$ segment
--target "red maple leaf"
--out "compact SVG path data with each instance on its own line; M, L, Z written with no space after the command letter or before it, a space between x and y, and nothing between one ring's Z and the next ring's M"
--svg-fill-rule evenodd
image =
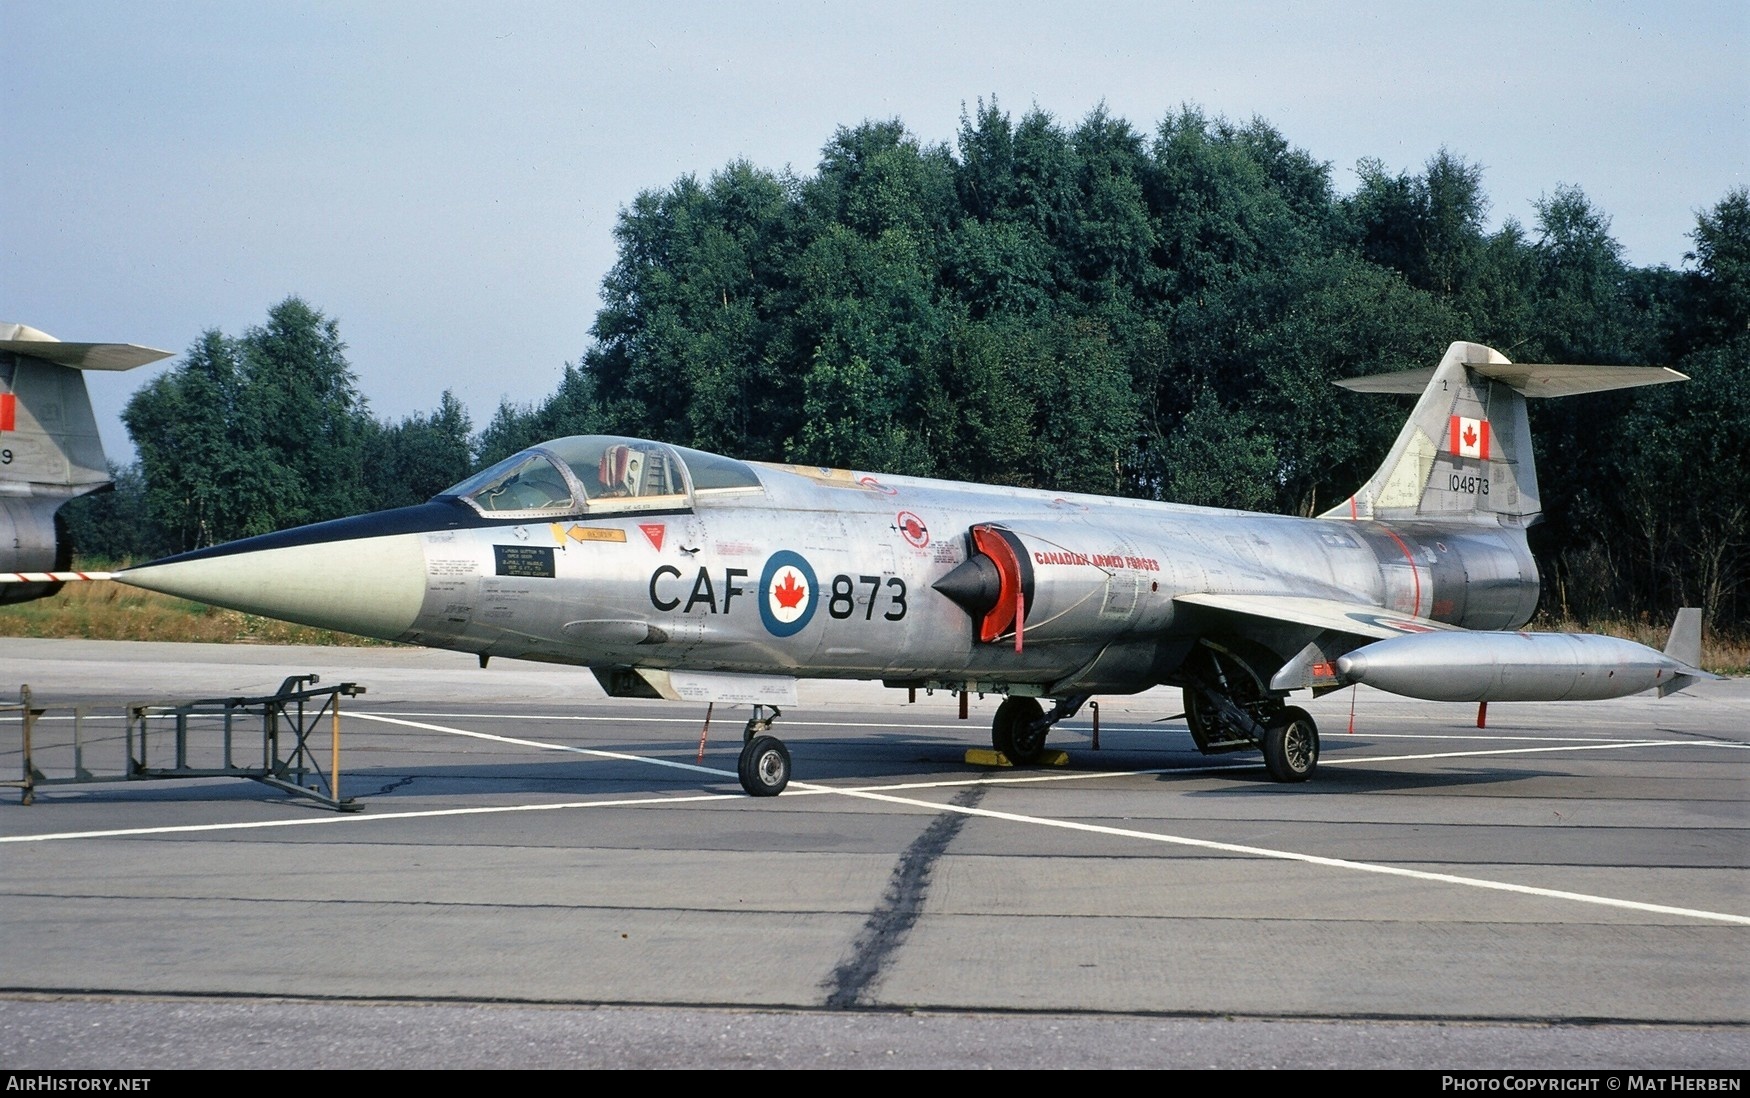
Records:
M793 609L799 605L807 590L804 586L797 584L795 571L785 571L783 578L783 583L774 586L773 594L782 608Z
M1463 442L1468 447L1473 447L1477 444L1478 438L1474 425L1467 424L1463 436Z

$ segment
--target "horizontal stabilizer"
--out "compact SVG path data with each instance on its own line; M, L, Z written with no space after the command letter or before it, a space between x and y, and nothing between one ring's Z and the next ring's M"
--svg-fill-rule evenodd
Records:
M0 352L9 352L72 368L109 371L124 371L169 357L173 352L129 343L80 343L64 342L38 330L22 324L0 323Z
M1490 362L1469 362L1468 366L1475 373L1506 385L1528 397L1561 397L1688 380L1687 375L1665 367L1616 366ZM1336 381L1337 385L1357 392L1416 395L1424 393L1437 368L1422 368Z
M132 344L43 342L9 339L0 341L0 350L36 358L59 365L88 370L124 371L169 357L173 352Z

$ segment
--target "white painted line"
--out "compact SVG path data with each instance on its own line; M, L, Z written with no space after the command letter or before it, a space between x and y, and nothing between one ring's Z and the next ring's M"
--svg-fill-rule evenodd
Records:
M637 762L718 776L735 774L720 769L625 753L606 751L479 732L396 718L377 714L348 712L344 718L369 720L477 739L519 746L524 746L615 760Z
M365 815L339 815L282 820L189 825L176 825L20 836L0 836L0 844L56 840L177 834L368 823L378 821L545 811L597 807L619 807L745 799L745 795L738 793L628 799L624 800L426 810Z
M683 717L627 716L605 716L574 714L557 714L535 715L512 713L437 713L386 711L380 715L402 717L439 717L453 719L461 715L468 718L540 722L581 722L639 724L675 724L699 727L703 722L703 715ZM970 730L984 728L979 722L922 723L897 719L888 721L829 721L785 716L783 720L786 727L825 727L834 728ZM740 722L735 716L714 719L727 727L733 727ZM359 715L349 709L346 716Z
M387 711L369 714L348 710L345 716L466 718L534 722L669 724L700 727L703 717L611 716L569 714L469 713L465 714L412 711ZM1321 734L1328 742L1351 736L1363 739L1447 740L1497 742L1615 744L1623 740L1603 736L1473 733L1425 733L1335 732L1327 730ZM900 720L884 721L830 721L783 717L787 727L809 727L965 731L983 731L980 722L919 723ZM1102 723L1102 733L1122 732L1153 733L1184 732L1183 726ZM1638 746L1650 742L1661 744L1701 744L1750 748L1750 743L1693 737L1648 742L1643 735L1628 741ZM1085 737L1091 736L1091 726L1078 722L1061 722L1053 730ZM733 717L720 721L731 728L736 722Z
M1564 900L1649 913L1671 915L1750 926L1750 916L1668 906L1427 871L1236 844L1033 816L896 796L871 790L838 790L848 796L1019 823L1176 845L1260 858L1290 861L1333 868Z
M1683 740L1679 741L1641 740L1578 745L1562 745L1543 747L1503 748L1380 756L1330 758L1320 757L1319 765L1342 765L1383 762L1551 753L1610 750L1643 747L1690 747L1699 746L1737 748L1743 745L1722 742Z
M829 794L1031 825L1388 876L1555 899L1626 910L1750 926L1750 916L1670 906L1317 855L979 808L898 796L894 790L1096 778L1185 772L1171 768L1126 772L1029 775L1024 778L993 776L970 780L850 788L791 783L799 795ZM189 825L21 836L0 836L0 843L35 842L63 839L133 836L369 823L392 820L611 807L644 806L744 800L741 794L702 795L451 809L222 824ZM369 714L354 713L349 715L464 737L727 776L727 771L629 754L572 747ZM1602 750L1641 746L1667 746L1663 741L1639 741L1630 743L1556 747L1551 751ZM1473 755L1533 753L1539 749L1511 749L1422 756L1398 756L1402 759L1466 757ZM1670 741L1674 743L1706 745L1705 741Z

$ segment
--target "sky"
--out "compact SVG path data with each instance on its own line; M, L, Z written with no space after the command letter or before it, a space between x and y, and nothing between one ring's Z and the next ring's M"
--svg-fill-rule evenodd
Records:
M543 401L589 346L599 288L616 257L613 229L631 201L691 173L703 179L736 160L812 176L821 149L840 126L897 118L923 143L953 146L963 113L993 99L1017 119L1038 107L1071 127L1099 105L1146 134L1185 104L1241 123L1257 116L1328 165L1339 193L1351 193L1362 158L1418 173L1443 148L1481 167L1493 224L1535 222L1535 202L1560 186L1578 186L1611 223L1629 263L1683 267L1698 214L1750 181L1750 2L0 2L0 320L35 326L63 340L147 343L178 356L125 374L90 376L92 398L110 457L131 460L120 413L133 391L173 365L203 332L239 335L297 294L337 322L370 410L381 419L434 411L447 388L468 407L477 429L501 403Z

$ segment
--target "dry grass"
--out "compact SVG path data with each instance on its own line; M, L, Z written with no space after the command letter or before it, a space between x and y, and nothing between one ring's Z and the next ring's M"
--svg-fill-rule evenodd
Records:
M66 584L55 597L0 607L0 636L198 642L363 646L383 645L387 643L329 630L314 629L229 610L215 608L105 580Z
M1672 622L1630 618L1584 621L1561 617L1547 613L1539 613L1527 627L1531 631L1593 633L1625 638L1662 651L1668 642ZM1750 674L1750 637L1731 634L1717 635L1703 627L1702 668L1718 674Z

